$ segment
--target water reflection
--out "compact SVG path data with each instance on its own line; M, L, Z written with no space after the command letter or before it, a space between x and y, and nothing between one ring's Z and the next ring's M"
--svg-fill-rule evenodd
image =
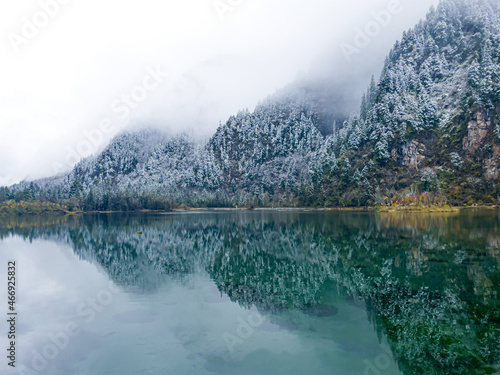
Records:
M234 303L270 318L257 329L270 333L281 328L296 333L304 345L314 345L321 340L333 340L345 352L362 350L363 334L350 332L341 343L338 339L345 312L339 309L339 297L348 305L352 320L357 309L368 318L381 340L388 340L388 350L404 374L435 374L489 373L500 370L500 242L499 217L495 211L457 214L408 215L357 213L289 213L267 212L151 215L94 215L58 218L0 219L0 239L14 235L29 240L42 239L67 243L80 258L102 267L113 282L126 290L142 294L154 293L173 280L182 285L189 285L200 272L207 273L218 288L204 296L206 302L223 300L224 296ZM235 367L214 354L208 361L208 370L221 373L237 373ZM364 373L377 373L384 369L379 352L363 353L364 358L379 358L380 363L365 361ZM116 316L118 322L134 321L133 312ZM155 320L155 316L148 312L146 319Z

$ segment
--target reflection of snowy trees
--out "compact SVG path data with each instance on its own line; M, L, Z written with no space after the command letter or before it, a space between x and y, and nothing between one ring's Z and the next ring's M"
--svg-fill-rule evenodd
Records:
M1 237L14 233L29 238L53 239L70 244L79 256L102 266L113 280L125 287L136 286L150 290L167 280L182 280L197 272L207 272L221 291L240 304L270 312L292 309L305 309L322 303L322 295L334 282L347 295L354 295L366 302L370 318L380 334L387 335L394 354L405 373L462 373L467 369L481 368L499 361L500 351L498 260L500 256L498 221L495 215L481 217L481 223L468 216L413 216L408 218L391 215L387 217L353 214L257 213L115 217L106 216L69 218L66 222L44 226L17 225L13 222L2 227Z

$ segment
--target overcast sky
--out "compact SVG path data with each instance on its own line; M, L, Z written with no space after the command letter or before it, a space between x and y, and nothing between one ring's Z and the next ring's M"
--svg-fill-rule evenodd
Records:
M0 185L8 185L22 180L49 176L68 168L78 159L101 149L112 136L130 126L153 126L173 132L187 130L200 137L208 137L220 123L242 108L253 109L257 102L297 78L325 71L343 78L346 70L355 69L360 81L344 87L348 96L357 98L359 89L367 85L366 77L379 74L386 54L404 30L414 26L438 0L312 0L308 1L280 0L26 0L0 2L0 96ZM359 36L358 29L370 35Z

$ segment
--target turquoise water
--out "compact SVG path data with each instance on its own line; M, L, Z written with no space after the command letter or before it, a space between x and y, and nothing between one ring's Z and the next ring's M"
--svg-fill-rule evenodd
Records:
M18 284L17 297L17 369L10 370L4 357L0 363L1 374L277 374L475 374L499 372L500 357L500 217L496 211L455 214L411 215L323 212L256 212L187 214L99 215L59 218L0 219L0 265L6 269L8 260L16 259ZM1 345L7 349L7 325L2 326ZM6 282L0 293L1 300L7 302Z

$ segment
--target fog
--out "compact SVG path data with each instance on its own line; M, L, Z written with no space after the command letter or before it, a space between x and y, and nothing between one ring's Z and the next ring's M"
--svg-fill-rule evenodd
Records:
M218 125L240 109L252 110L259 101L292 82L323 87L329 95L327 104L340 119L358 110L361 95L372 75L379 76L386 55L403 31L414 26L438 0L352 0L347 2L327 0L296 1L260 0L141 0L108 0L104 2L96 0L33 0L20 2L1 2L0 21L2 35L0 67L0 186L53 175L68 169L79 159L101 150L113 136L125 129L150 126L170 132L188 131L201 139L207 139Z

